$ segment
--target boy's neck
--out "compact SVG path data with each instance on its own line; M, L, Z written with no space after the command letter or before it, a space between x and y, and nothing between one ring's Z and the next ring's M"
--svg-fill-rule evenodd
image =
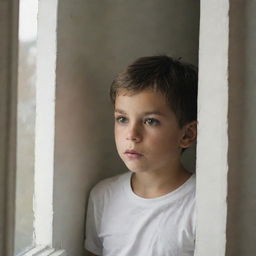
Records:
M191 177L191 173L189 173L181 164L173 170L154 172L133 173L131 179L131 186L134 193L144 198L154 198L162 196L173 191L179 187L187 181Z

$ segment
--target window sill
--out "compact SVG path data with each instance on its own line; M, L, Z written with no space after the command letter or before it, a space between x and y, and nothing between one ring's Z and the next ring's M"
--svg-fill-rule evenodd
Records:
M67 256L65 250L57 250L53 248L51 248L44 246L38 246L20 255L21 256Z

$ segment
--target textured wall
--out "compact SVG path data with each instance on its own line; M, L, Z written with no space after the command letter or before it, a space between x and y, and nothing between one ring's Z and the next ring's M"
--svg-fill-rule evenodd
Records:
M15 176L16 154L16 98L17 94L16 90L17 70L17 33L18 1L14 0L0 0L0 57L0 82L0 134L0 255L4 255L9 256L13 255L14 232L15 204Z
M69 255L82 255L84 224L86 201L89 189L100 179L125 171L124 167L116 154L113 137L112 109L108 96L108 88L115 74L123 69L128 63L141 56L165 53L177 57L181 56L184 60L197 64L198 48L199 8L199 2L184 0L141 1L107 0L79 0L71 1L65 0L59 2L58 41L56 104L55 161L55 174L54 213L55 247L64 247Z
M255 14L256 10L256 1L253 0L237 1L230 1L230 56L230 84L229 88L230 94L229 105L229 183L228 210L227 241L227 256L248 256L255 255L256 251L256 220L255 216L256 208L256 188L255 184L256 176L255 168L256 164L255 152L256 140L256 120L255 116L256 102L255 100L256 96L256 75L255 71L256 65L256 18Z
M8 80L8 45L10 41L8 30L8 26L10 25L10 21L8 18L9 11L8 13L9 3L5 1L0 1L0 38L1 36L0 45L0 78L1 82L0 91L0 129L1 133L0 140L0 229L1 231L5 229L4 212L5 214L5 190L6 178L5 174L6 162L6 144L7 128L6 130L7 124L7 118L6 114L7 108L7 98L4 94L7 92ZM4 232L0 232L0 254L3 252L4 242L5 241Z

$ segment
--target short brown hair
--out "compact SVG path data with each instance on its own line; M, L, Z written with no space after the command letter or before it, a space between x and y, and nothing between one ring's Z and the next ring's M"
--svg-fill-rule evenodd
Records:
M132 92L139 92L145 89L151 88L162 93L166 98L177 118L180 127L191 121L197 120L197 91L198 75L197 68L193 65L176 60L165 55L141 57L127 67L124 71L117 75L117 76L112 83L110 90L110 97L114 105L117 94L122 88Z

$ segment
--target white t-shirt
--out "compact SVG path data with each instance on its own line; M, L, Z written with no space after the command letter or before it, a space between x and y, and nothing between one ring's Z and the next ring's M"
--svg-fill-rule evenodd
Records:
M111 256L194 256L195 238L195 175L192 175L185 183L175 190L158 198L148 199L140 197L133 192L131 186L131 171L122 174L99 182L92 190L90 194L87 215L85 248L96 255Z

